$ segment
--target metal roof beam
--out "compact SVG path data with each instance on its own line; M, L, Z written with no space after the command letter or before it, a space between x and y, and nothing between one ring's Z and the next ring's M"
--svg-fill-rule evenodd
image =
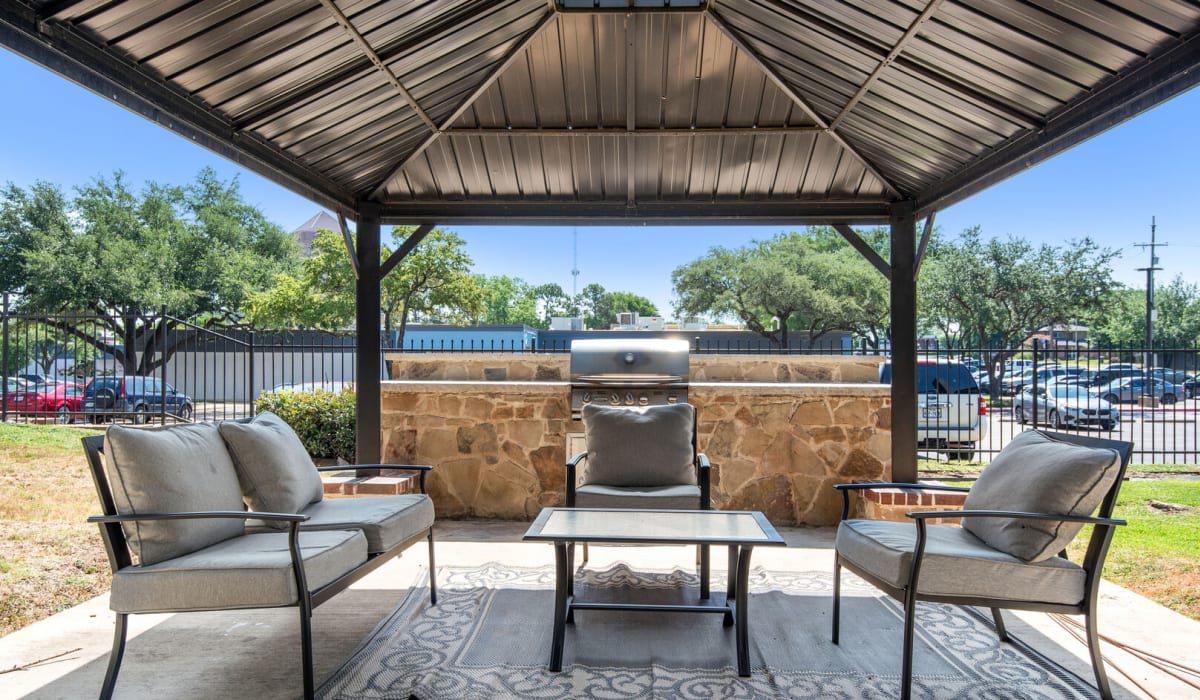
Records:
M286 187L320 205L337 211L354 210L354 196L329 178L309 168L274 146L236 128L225 118L132 63L95 44L66 24L40 21L28 8L10 3L0 4L0 44L147 119L181 135L189 140Z
M805 113L846 151L851 154L876 178L893 194L900 195L900 190L874 164L850 144L837 132L829 129L829 126L816 110L769 64L746 44L726 22L710 7L705 18L711 22L748 58L791 100L801 108Z
M335 19L346 31L380 73L387 79L422 120L431 128L436 129L436 124L424 110L416 99L388 67L350 20L337 6L333 0L320 0L321 4L333 15Z
M926 256L927 250L932 234L936 212L931 210L925 219L925 225L916 255L914 273L914 279L919 278L920 270Z
M942 5L945 0L930 0L924 11L914 20L902 37L900 37L890 51L881 59L876 67L843 107L841 111L829 124L830 129L836 130L846 116L850 114L859 101L866 95L885 70L887 70L900 55L904 48L916 35L920 29Z
M889 281L892 276L891 267L882 257L882 256L865 241L848 225L843 223L836 223L832 227Z
M918 195L919 215L944 208L1051 157L1136 115L1200 84L1200 33L1193 33L1171 48L1146 60L1139 65L1094 88L1049 116L1043 128L1026 131L993 149L961 170Z
M636 183L636 141L631 134L636 130L636 90L637 82L634 28L635 17L631 15L626 15L624 23L626 49L625 54L626 130L626 149L627 189L626 198L627 206L634 207L637 201Z
M637 136L708 135L735 136L807 134L827 132L826 128L811 126L742 127L636 127L631 130L627 127L469 127L445 129L441 133L452 136L495 136L518 135L555 136L615 136L630 134Z
M569 200L532 202L518 200L494 202L424 200L387 202L381 205L384 223L409 224L420 222L447 225L492 224L502 220L507 225L620 225L638 224L659 225L829 225L840 223L859 225L876 225L888 222L889 201L838 200L786 201L759 200L751 201L640 201L630 208L623 199L604 202Z
M380 266L380 279L385 277L416 248L419 243L435 228L435 224L422 224L408 236L397 250L392 253L384 263Z
M422 142L384 177L370 195L370 199L380 199L386 191L388 184L402 173L405 167L422 153L484 93L516 59L520 57L545 28L555 20L556 13L548 10L540 21L510 52L459 106L443 122L440 126L435 126Z

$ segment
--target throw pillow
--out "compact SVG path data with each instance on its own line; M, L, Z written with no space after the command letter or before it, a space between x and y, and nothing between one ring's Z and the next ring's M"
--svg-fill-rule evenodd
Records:
M983 471L964 502L963 510L994 510L1086 516L1094 512L1117 477L1121 462L1120 455L1112 449L1083 446L1059 440L1041 431L1029 430L1018 434ZM1003 518L966 518L961 526L992 547L1028 562L1038 562L1056 555L1076 536L1082 527L1081 523Z
M105 441L105 460L118 513L125 514L245 510L234 466L215 425L209 422L150 428L137 428L115 425L107 429ZM242 534L245 522L237 519L142 520L125 524L124 529L131 548L140 564L147 565L173 558Z
M585 405L582 410L587 456L583 478L583 484L601 484L615 486L665 486L697 483L693 459L692 433L694 422L694 409L689 403L641 408L622 408Z
M257 415L248 423L225 422L218 427L232 457L245 499L252 510L261 512L300 513L308 504L322 501L323 488L319 473L297 434L289 425L274 413L264 412ZM285 523L269 522L270 526L280 529L286 529Z

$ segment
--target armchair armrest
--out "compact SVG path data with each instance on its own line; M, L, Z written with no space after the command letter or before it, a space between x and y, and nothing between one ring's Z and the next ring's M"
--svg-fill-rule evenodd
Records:
M434 468L430 465L397 464L382 463L378 464L365 464L333 465L317 467L318 472L347 471L358 471L364 469L380 469L385 468L400 471L415 471L419 473L419 487L422 494L426 494L426 474Z
M249 511L203 511L201 512L181 512L130 514L98 515L88 517L87 522L106 524L113 523L133 522L145 520L178 520L216 518L233 519L231 518L271 520L298 523L308 520L311 516L300 514L272 513Z
M1058 521L1110 526L1123 526L1128 524L1124 519L1105 518L1059 514L1034 513L1010 511L976 510L953 510L949 511L928 511L908 512L905 516L919 520L935 518L1002 517L1016 519Z
M845 520L849 513L849 492L877 488L891 488L915 490L926 490L944 492L969 492L971 488L934 484L925 484L902 482L864 482L856 483L835 484L834 488L842 494L842 510L840 519Z
M579 464L587 458L587 450L580 452L568 459L565 465L566 473L565 477L566 507L575 507L575 490L577 475L577 468Z

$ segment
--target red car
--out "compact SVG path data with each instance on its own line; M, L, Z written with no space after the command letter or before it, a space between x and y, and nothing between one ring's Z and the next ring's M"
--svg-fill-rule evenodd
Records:
M44 417L53 416L56 423L69 424L80 411L85 389L80 385L71 383L40 383L9 395L7 410L21 415L40 416Z

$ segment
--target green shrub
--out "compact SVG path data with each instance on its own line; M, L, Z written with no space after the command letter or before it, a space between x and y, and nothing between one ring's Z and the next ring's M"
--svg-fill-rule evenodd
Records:
M310 455L319 458L340 458L351 463L355 458L356 445L355 434L355 392L350 389L343 389L337 392L326 390L318 390L302 392L283 391L273 394L266 394L255 401L257 412L270 411L278 415L295 430Z

